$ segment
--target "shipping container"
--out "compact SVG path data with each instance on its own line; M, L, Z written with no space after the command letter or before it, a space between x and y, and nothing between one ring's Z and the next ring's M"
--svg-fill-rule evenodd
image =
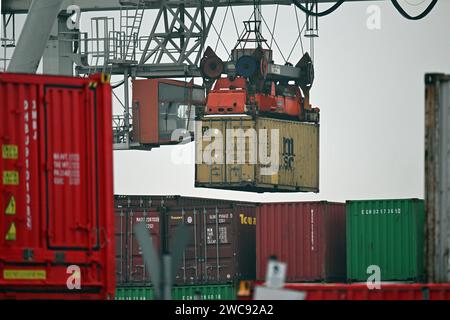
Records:
M14 74L0 74L0 134L2 153L0 168L2 179L0 186L0 232L0 298L26 299L30 298L45 299L55 298L76 299L90 298L95 299L114 298L115 289L114 242L114 220L112 150L112 118L111 89L106 76L100 75L84 78ZM76 288L78 282L81 288Z
M315 283L286 283L283 289L290 290L301 291L305 293L305 300L450 300L450 284L422 283L386 282L380 282L380 288L369 289L366 283L323 283L319 284ZM260 281L247 283L248 290L237 293L237 300L253 300L256 286L264 286L264 282Z
M138 79L132 81L132 98L133 126L132 135L133 143L137 144L144 149L154 147L161 145L179 143L180 134L172 136L175 130L186 130L190 139L193 135L194 129L195 109L203 109L205 98L205 93L202 87L185 82L175 80L163 79Z
M256 205L247 203L221 200L173 196L116 196L116 217L122 215L127 226L121 228L116 224L116 239L123 239L118 245L116 263L125 274L121 275L121 283L134 285L151 283L151 277L149 277L142 259L142 252L134 236L133 226L137 223L145 221L151 235L156 250L160 253L170 251L173 233L180 224L186 224L190 237L190 242L184 251L181 266L176 274L175 283L181 285L224 283L232 283L241 279L255 279L255 268L256 255L255 251L256 231L255 219L256 213ZM123 206L134 202L137 206Z
M346 201L347 221L347 276L349 281L366 281L372 274L375 278L379 273L381 281L397 281L411 280L424 281L424 201L417 199L396 199L392 200L370 200Z
M319 202L264 203L257 207L257 243L256 247L257 263L257 279L264 280L266 275L267 262L271 256L276 256L278 260L287 263L286 281L292 282L303 281L319 281L344 280L346 272L345 223L345 203L331 203L323 201Z
M450 284L407 284L381 283L381 288L370 290L365 283L363 284L321 284L317 285L307 284L286 284L285 289L304 291L306 294L306 300L450 300Z
M429 282L450 282L450 120L450 75L436 74L426 74L425 79L426 88L425 95L425 189L426 213L426 269Z
M262 192L319 192L319 124L259 117L255 119L249 116L235 115L227 116L205 116L196 125L196 159L195 186L200 187Z
M206 285L184 286L172 286L172 299L175 300L236 300L236 290L233 284L216 284L214 285ZM122 286L116 288L116 300L154 300L155 297L153 287L149 286L142 286L138 287L128 286Z

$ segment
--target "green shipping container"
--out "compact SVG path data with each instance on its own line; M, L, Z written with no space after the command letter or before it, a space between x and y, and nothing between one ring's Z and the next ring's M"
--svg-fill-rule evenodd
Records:
M225 284L221 285L208 285L186 286L174 286L172 289L172 300L194 300L197 293L201 295L201 300L236 300L236 290L234 285L230 284ZM154 300L154 289L150 286L136 286L138 287L130 286L131 287L124 286L116 288L116 300Z
M402 199L395 200L346 201L347 244L347 278L351 281L366 281L378 269L369 266L379 266L381 281L422 281L424 276L424 201L417 199Z

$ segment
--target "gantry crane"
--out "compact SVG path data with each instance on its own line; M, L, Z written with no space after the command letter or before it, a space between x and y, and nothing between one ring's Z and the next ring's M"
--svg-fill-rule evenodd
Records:
M331 13L346 2L375 2L384 0L198 0L21 0L2 0L3 25L2 44L6 48L14 45L6 36L8 27L14 27L12 16L19 13L28 13L26 21L10 62L8 71L35 73L43 56L43 72L49 74L73 75L74 66L77 75L84 75L96 72L105 72L123 77L123 81L119 83L124 89L123 116L119 116L114 123L116 134L115 149L127 149L139 147L130 143L131 121L131 108L129 100L129 78L176 78L201 77L200 61L205 51L205 44L211 29L215 29L213 23L218 7L232 8L238 6L254 6L255 20L262 20L259 7L267 5L295 6L305 12L308 36L316 36L317 18ZM70 28L68 22L72 14L67 8L77 6L81 12L98 11L120 11L120 28L116 31L109 17L98 17L91 20L91 38L76 28ZM431 11L438 0L432 0L424 12L415 17L409 16L396 0L391 0L395 7L402 15L409 19L421 19ZM151 30L141 30L144 10L153 9L156 14ZM328 9L319 12L319 4L328 3ZM286 68L287 72L294 70Z

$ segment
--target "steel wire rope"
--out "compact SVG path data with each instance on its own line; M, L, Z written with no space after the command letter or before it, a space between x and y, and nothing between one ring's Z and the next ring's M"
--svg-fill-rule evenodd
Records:
M220 30L220 34L219 32L218 37L214 50L214 52L217 51L217 46L218 48L219 41L221 41L221 37L224 25L228 12L228 11L230 7L230 5L227 5L225 13L223 19L222 24Z
M415 16L412 16L407 13L398 2L397 0L392 0L392 3L399 13L404 17L409 20L419 20L423 18L429 14L436 4L437 2L437 0L433 0L423 12Z
M231 6L231 0L229 0L229 4L231 9L232 16L235 28L236 33L238 37L239 40L240 36L236 20L234 13L233 6ZM241 49L243 48L242 45L243 44L239 44L241 45Z
M275 44L277 48L285 63L287 63L287 61L280 48L276 40L275 39L273 34L272 34L270 29L267 23L266 22L266 21L262 15L263 14L260 14L261 18L269 32L272 37Z
M277 4L276 9L274 20L272 32L272 34L275 34L276 21L277 21L278 14L279 8L279 4ZM270 43L269 49L272 49L273 40L273 36Z
M297 22L297 26L299 33L295 42L291 50L287 59L288 60L289 60L299 40L300 40L300 43L302 51L302 56L304 53L304 49L301 37L303 31L306 26L306 19L305 22L300 30L300 26L298 17L297 13L297 9L295 9L296 18Z
M294 5L307 14L316 17L322 17L327 15L333 12L341 6L345 1L346 0L340 0L333 5L329 8L321 12L316 12L312 11L312 6L311 9L306 8L308 7L303 6L299 0L293 0Z
M223 42L221 38L221 36L217 30L213 22L211 22L211 26L212 26L215 32L218 37L218 41L219 39L221 43L227 53L230 58L231 56L231 55L227 48ZM210 15L205 11L205 12L208 17L208 19L210 19Z

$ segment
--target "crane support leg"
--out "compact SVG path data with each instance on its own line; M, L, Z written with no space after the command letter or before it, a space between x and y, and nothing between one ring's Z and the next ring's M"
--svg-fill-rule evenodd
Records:
M8 72L27 73L36 73L40 60L45 50L51 31L61 7L63 0L33 0L31 5L22 31L8 68Z
M73 47L73 42L76 38L79 31L70 30L67 25L67 21L69 17L67 14L60 14L54 24L51 30L50 36L43 54L43 73L46 74L60 75L73 76L73 54L74 56Z

